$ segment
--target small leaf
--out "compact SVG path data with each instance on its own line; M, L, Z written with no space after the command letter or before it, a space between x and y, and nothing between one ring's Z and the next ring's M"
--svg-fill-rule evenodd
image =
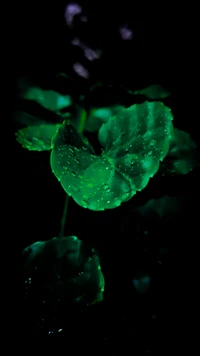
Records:
M51 155L51 164L52 170L60 182L64 189L80 206L94 210L100 210L111 209L119 206L121 202L129 200L138 191L143 189L147 185L149 180L158 170L160 161L162 161L168 153L172 128L172 121L173 117L169 108L158 102L147 102L139 105L134 105L127 109L121 110L116 117L111 117L107 123L103 124L99 132L99 137L100 141L105 148L101 156L96 156L89 145L87 146L69 122L64 122L53 139L53 149Z
M71 105L72 104L71 97L68 95L62 95L52 90L44 90L40 88L36 87L30 87L23 96L24 99L29 100L33 100L35 101L43 107L48 110L56 112Z
M156 199L152 199L150 200L146 203L142 205L137 207L136 210L143 218L150 219L172 219L176 216L183 214L186 208L188 203L188 199L187 196L163 196L163 197Z
M160 86L155 84L143 89L135 91L133 94L136 95L143 95L147 97L149 99L155 100L156 99L163 99L170 96L171 94L168 90Z
M108 121L110 117L115 115L123 109L125 107L121 106L117 105L117 106L106 107L98 108L94 108L90 110L88 117L85 124L84 130L90 132L98 132L102 124Z
M196 146L195 142L193 141L188 133L174 128L171 139L169 151L166 159L163 164L162 170L173 174L184 175L188 173L194 169L197 165L197 161Z
M51 142L52 138L55 134L60 126L60 124L45 124L41 125L35 126L31 126L21 129L15 133L17 141L21 144L23 148L34 151L43 151L50 150L51 148Z

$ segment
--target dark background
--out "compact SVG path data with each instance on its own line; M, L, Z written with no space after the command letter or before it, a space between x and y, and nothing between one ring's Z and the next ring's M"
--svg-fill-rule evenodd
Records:
M19 345L24 339L39 342L56 342L70 354L73 345L75 355L80 345L83 352L99 353L106 352L111 355L163 352L174 343L178 341L178 334L183 335L189 328L188 316L192 314L191 298L195 297L194 267L195 253L199 232L198 225L199 171L186 176L175 178L155 178L143 192L129 202L114 210L102 212L93 212L79 207L74 201L70 200L66 226L66 235L75 235L99 250L106 286L104 303L82 314L74 310L75 318L69 317L70 328L60 334L46 336L35 333L28 333L23 317L23 309L18 308L18 317L11 317L11 332L18 337ZM98 81L113 85L117 98L121 84L133 90L157 83L172 91L172 95L167 102L173 112L175 126L190 133L193 139L198 143L199 111L196 98L198 92L195 31L184 21L155 16L152 20L133 15L134 11L131 4L125 3L117 5L112 2L91 4L82 1L84 11L88 18L88 23L81 28L78 22L74 29L68 29L65 24L63 14L66 2L58 6L52 2L47 7L25 4L17 6L13 22L13 69L14 73L13 88L13 114L18 106L17 89L17 80L22 76L26 76L42 87L54 88L58 85L55 78L58 72L64 72L73 77L72 93L75 98L82 94L87 95L90 87ZM63 191L50 169L48 152L37 153L24 150L14 141L14 133L17 129L17 124L12 121L11 125L13 170L12 185L14 189L12 209L12 224L14 229L16 256L20 256L20 251L33 242L48 239L58 235L65 196ZM183 215L163 225L144 221L137 221L133 213L134 204L165 195L184 195L186 191L190 196L188 204ZM78 60L82 61L82 54L69 44L73 36L79 36L92 47L96 46L102 50L103 56L97 63L84 63L91 74L89 81L81 79L73 73L72 64ZM146 296L134 293L132 283L133 277L144 268L154 276L150 293ZM124 22L133 27L133 40L129 42L122 41L117 33L118 25ZM162 264L157 264L160 259L159 247L169 247L169 251ZM105 96L100 92L100 105L105 100ZM12 290L17 295L20 288L18 283L18 288ZM156 319L151 318L156 313ZM148 234L144 233L148 227Z

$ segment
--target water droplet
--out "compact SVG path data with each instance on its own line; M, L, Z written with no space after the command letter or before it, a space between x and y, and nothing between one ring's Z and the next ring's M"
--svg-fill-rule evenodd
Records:
M71 172L71 175L74 177L76 177L76 174L73 172Z
M154 146L156 142L154 139L150 141L150 146Z
M79 204L83 207L86 207L87 209L88 203L86 200L81 200Z
M71 192L72 190L77 193L78 192L81 190L76 186L72 184L67 187L70 189Z
M80 161L76 158L74 159L77 164L80 164Z
M149 151L148 155L151 156L153 152L151 151Z

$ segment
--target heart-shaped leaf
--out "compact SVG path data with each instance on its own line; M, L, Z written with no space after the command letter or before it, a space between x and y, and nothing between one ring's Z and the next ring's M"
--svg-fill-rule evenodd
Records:
M160 161L164 159L168 152L169 148L172 129L172 121L173 117L170 109L160 102L146 102L142 104L134 105L127 109L122 109L115 117L111 117L107 123L103 124L99 132L99 139L104 149L101 156L95 155L90 146L85 144L72 126L69 121L65 121L57 132L52 141L51 166L54 173L67 193L72 196L77 203L83 207L98 211L117 207L124 201L131 199L136 192L145 188L150 178L154 176L158 169Z

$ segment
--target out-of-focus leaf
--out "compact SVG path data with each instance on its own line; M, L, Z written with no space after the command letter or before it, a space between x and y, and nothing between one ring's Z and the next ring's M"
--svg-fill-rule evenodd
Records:
M39 265L62 257L67 256L68 261L71 265L76 266L80 264L81 262L80 258L81 250L83 242L75 236L69 236L67 237L55 237L49 240L45 241L38 241L30 245L23 250L24 264L24 268L28 268L33 262Z
M145 188L150 178L154 176L158 169L160 163L168 153L172 128L172 121L173 117L170 109L160 102L146 102L139 105L134 105L127 109L123 109L115 117L111 117L107 123L103 124L99 131L99 139L104 149L101 156L97 156L92 152L90 147L85 145L80 136L72 126L69 121L64 122L52 140L51 167L53 172L67 193L81 206L93 210L100 210L111 209L119 206L124 201L131 199L136 192Z
M182 175L186 174L193 170L197 165L196 145L194 141L193 141L188 133L178 129L174 128L171 138L169 151L167 157L167 159L163 162L162 167L163 172L175 174Z
M155 100L158 99L163 99L169 97L171 94L171 92L164 88L159 85L155 84L156 85L152 85L143 89L137 90L133 92L129 90L127 91L131 94L136 95L141 95L145 96L149 99Z
M168 196L164 196L158 199L152 199L143 205L136 208L136 210L141 216L145 218L152 219L152 217L162 219L171 219L175 217L173 216L177 216L183 214L187 206L188 202L187 196L174 196L172 197Z
M20 131L16 132L16 137L17 141L21 144L23 148L34 151L44 151L49 150L51 149L51 145L52 137L54 136L58 129L61 125L59 124L41 124L43 125L33 126L29 126L19 130Z
M31 87L23 94L23 98L29 100L33 100L35 101L43 107L48 110L56 112L71 105L72 104L71 97L68 95L62 95L52 90L42 90L41 88L35 87Z
M50 240L44 241L38 241L32 244L23 250L23 256L24 276L33 277L36 284L38 279L42 278L43 285L47 281L54 293L58 293L58 297L64 299L63 302L66 303L65 297L68 296L68 301L89 305L102 301L105 281L101 269L99 257L94 249L90 250L83 241L79 240L76 236L69 236L65 237L55 237Z
M100 128L102 124L108 121L111 116L114 116L124 108L123 106L112 106L114 107L109 107L95 108L91 109L87 118L85 125L84 130L90 132L97 132Z

